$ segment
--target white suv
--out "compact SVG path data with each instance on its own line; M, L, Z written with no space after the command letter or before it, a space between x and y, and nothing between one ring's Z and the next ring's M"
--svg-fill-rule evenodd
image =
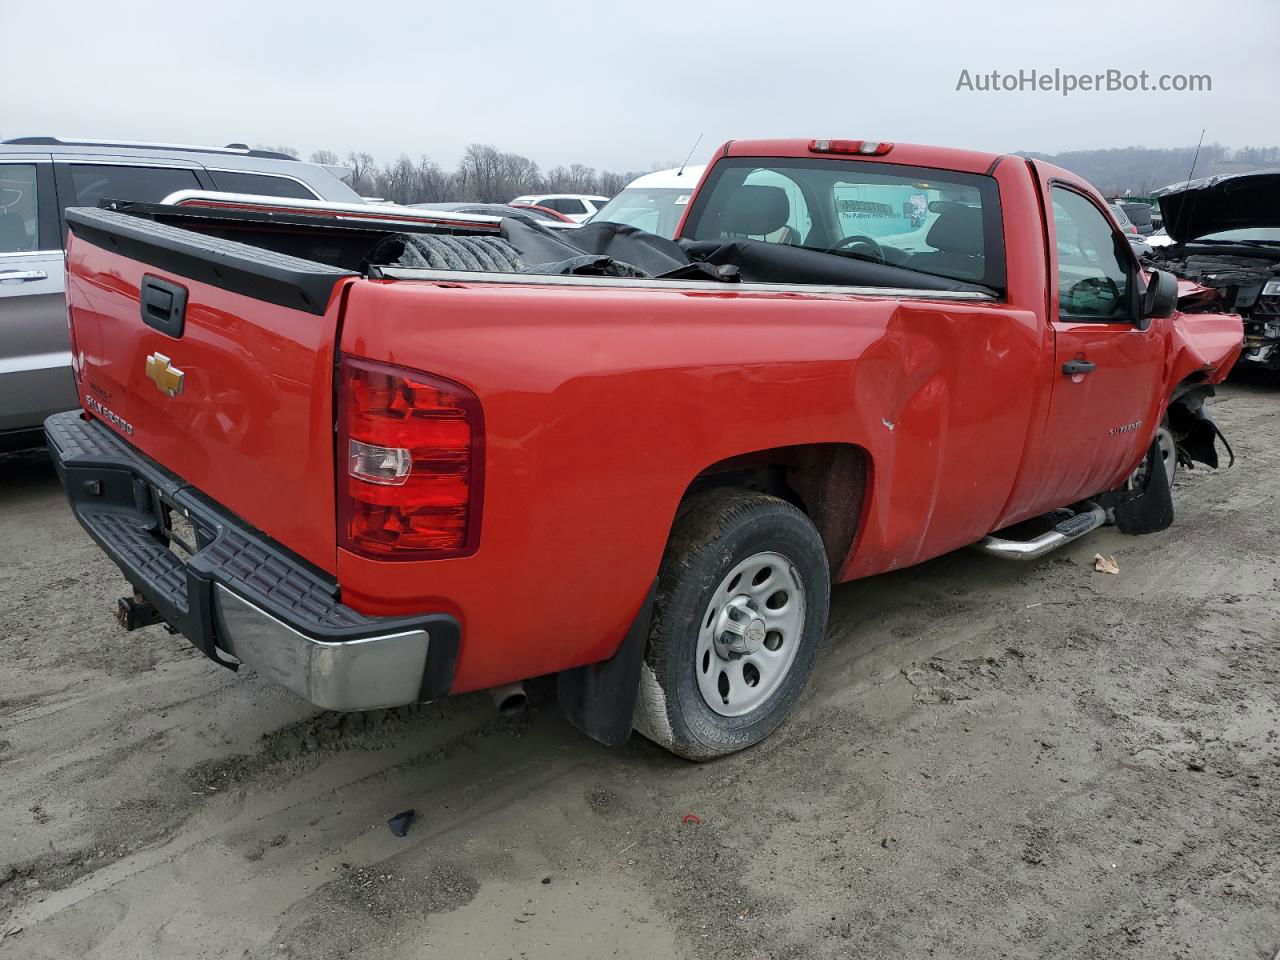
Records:
M543 195L526 195L515 198L510 203L514 206L541 206L557 211L577 223L586 221L608 202L609 197L575 194L547 194Z

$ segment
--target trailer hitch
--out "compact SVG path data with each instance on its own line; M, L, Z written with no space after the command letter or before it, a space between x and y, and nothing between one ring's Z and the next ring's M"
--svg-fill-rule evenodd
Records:
M121 597L117 603L116 620L125 630L129 631L165 622L164 618L160 613L140 592L135 590L133 597ZM168 628L173 632L173 627Z

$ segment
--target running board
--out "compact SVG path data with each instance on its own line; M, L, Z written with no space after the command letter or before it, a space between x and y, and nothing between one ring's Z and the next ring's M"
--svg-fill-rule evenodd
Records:
M976 549L993 556L1008 560L1025 561L1037 559L1079 538L1103 525L1106 520L1106 510L1093 501L1085 501L1079 505L1082 511L1060 522L1051 530L1029 541L1018 541L1003 539L990 535L975 545Z

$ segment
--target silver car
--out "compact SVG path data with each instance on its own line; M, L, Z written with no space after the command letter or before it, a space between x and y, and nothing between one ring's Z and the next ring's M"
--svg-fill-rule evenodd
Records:
M69 141L46 136L0 141L0 451L42 443L41 424L48 415L78 406L72 375L64 290L65 207L96 206L102 198L155 202L178 190L189 189L359 203L360 197L337 176L340 169L302 162L281 154L233 144L223 148L95 141Z

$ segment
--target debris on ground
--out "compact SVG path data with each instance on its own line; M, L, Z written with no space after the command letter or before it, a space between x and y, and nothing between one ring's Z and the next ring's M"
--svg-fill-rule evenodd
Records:
M1094 559L1094 568L1096 572L1107 574L1118 575L1120 571L1114 557L1109 557L1097 552Z
M686 813L682 818L682 824L702 825L702 819L693 813Z
M954 680L942 668L936 657L929 664L927 669L915 665L902 669L901 673L910 684L918 689L913 696L913 702L920 704L942 704L971 699L970 695L959 690L950 683Z
M388 825L392 833L398 837L405 837L416 815L415 810L411 809L394 816L388 820Z

